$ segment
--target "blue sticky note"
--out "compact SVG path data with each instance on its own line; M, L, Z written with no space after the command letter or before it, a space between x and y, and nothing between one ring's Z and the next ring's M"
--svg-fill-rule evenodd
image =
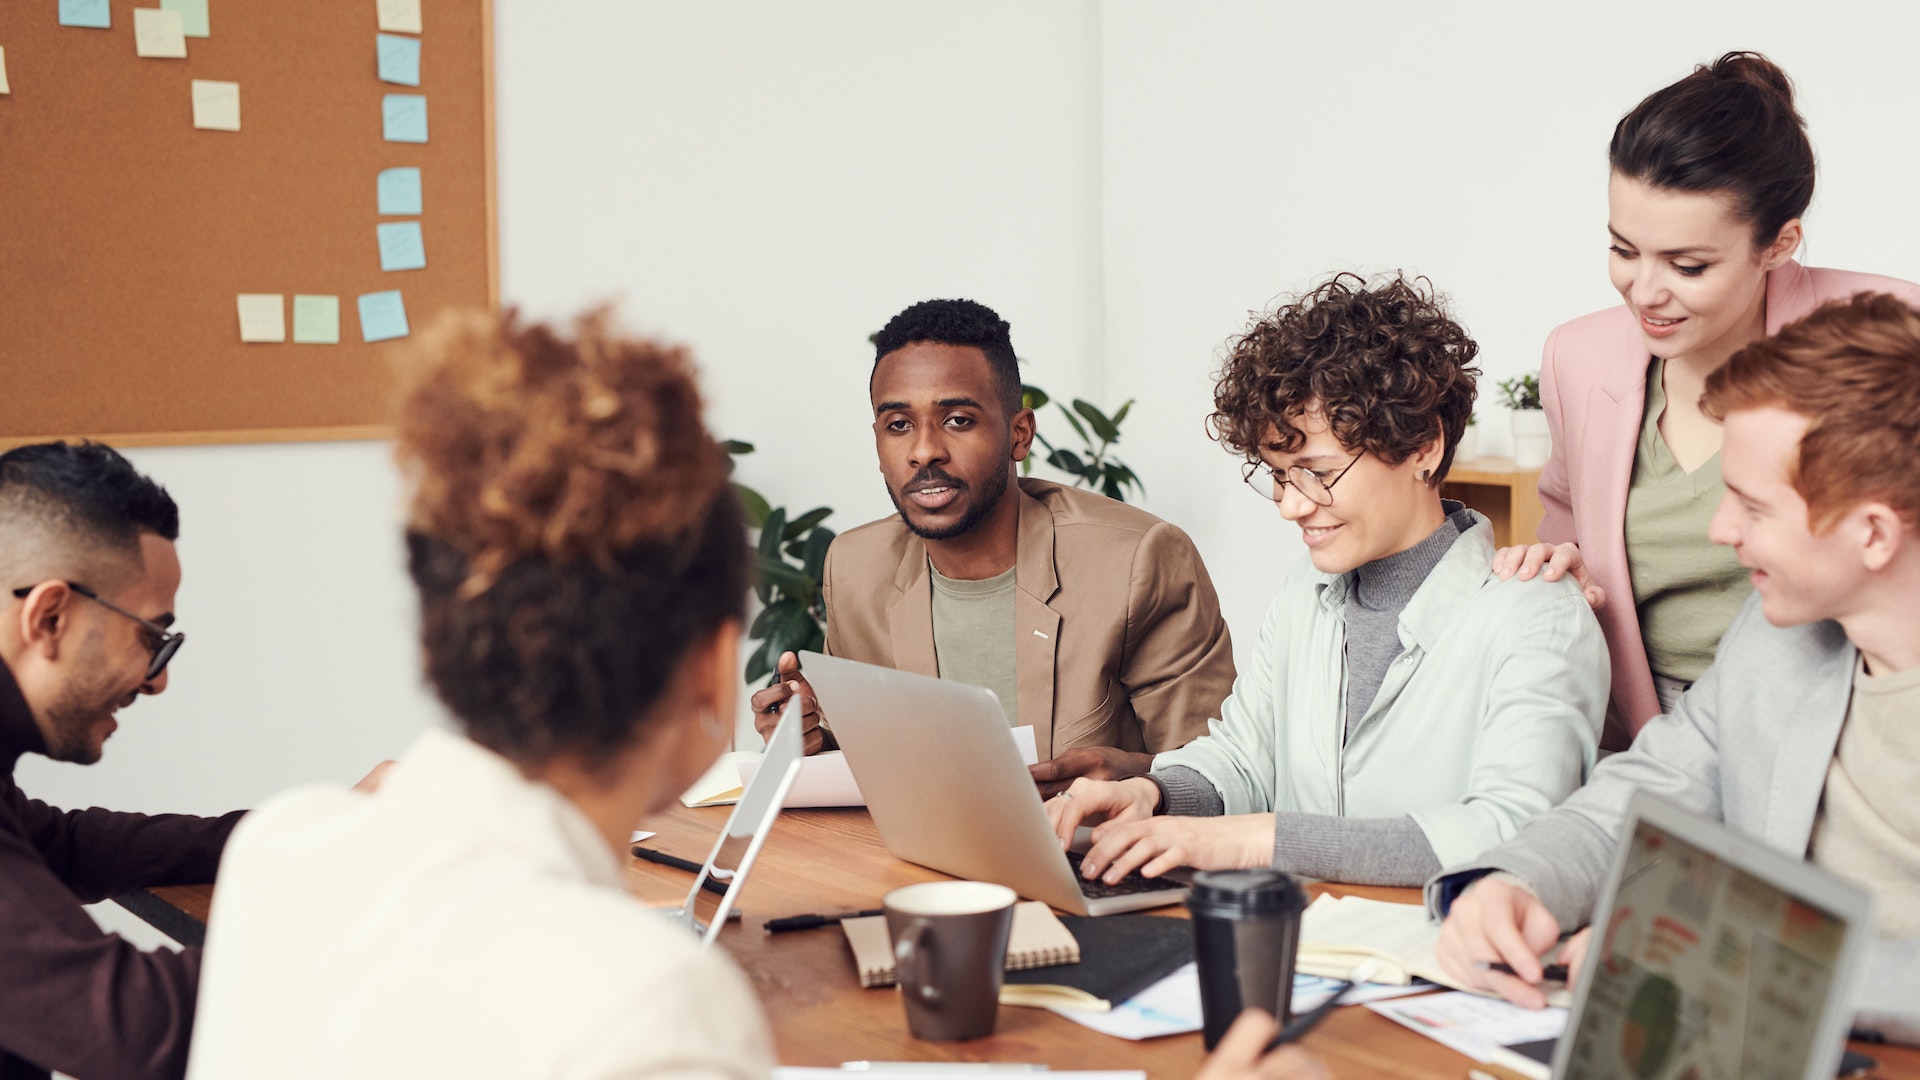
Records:
M383 115L384 137L386 141L416 143L426 143L428 138L427 101L425 95L388 94L383 97Z
M378 174L378 214L383 215L421 215L423 211L423 200L421 183L421 170L416 167L402 167L383 170Z
M184 36L191 38L210 38L210 30L208 0L160 0L161 9L179 12L182 16Z
M420 221L381 223L376 226L380 253L381 269L385 271L415 270L427 268L423 237Z
M401 293L395 290L359 295L358 304L363 340L369 343L405 337L410 333Z
M78 27L111 28L110 10L108 0L58 0L58 20L60 25Z
M420 85L420 57L421 43L419 39L382 33L377 35L378 72L381 81L416 87Z

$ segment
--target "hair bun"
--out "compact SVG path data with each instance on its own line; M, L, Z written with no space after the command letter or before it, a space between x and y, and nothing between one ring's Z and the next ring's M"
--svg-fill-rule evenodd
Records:
M702 404L686 349L616 336L609 310L603 306L578 318L570 340L546 324L522 325L516 312L457 311L446 314L419 340L398 426L398 455L413 484L409 527L462 551L469 561L468 591L484 591L504 566L533 557L560 563L588 560L613 569L622 554L646 543L673 546L697 534L715 499L726 493L725 457L702 424Z
M1732 51L1721 56L1707 69L1713 78L1743 83L1777 94L1789 109L1793 107L1794 90L1790 79L1784 70L1760 53L1749 51Z

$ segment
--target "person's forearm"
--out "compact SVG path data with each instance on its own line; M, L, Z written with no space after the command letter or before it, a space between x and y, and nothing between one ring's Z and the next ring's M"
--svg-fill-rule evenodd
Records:
M1146 775L1160 790L1160 803L1155 813L1183 816L1222 816L1225 811L1224 802L1219 793L1205 776L1192 768L1175 765Z
M1293 812L1276 813L1274 868L1319 879L1355 884L1399 886L1419 886L1443 868L1424 832L1411 817L1362 819Z

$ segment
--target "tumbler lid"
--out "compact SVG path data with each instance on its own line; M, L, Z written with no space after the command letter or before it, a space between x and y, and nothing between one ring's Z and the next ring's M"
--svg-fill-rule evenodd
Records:
M1260 917L1294 914L1305 909L1307 902L1305 892L1296 879L1285 873L1270 869L1202 871L1194 875L1187 903L1190 910L1196 914L1229 918Z

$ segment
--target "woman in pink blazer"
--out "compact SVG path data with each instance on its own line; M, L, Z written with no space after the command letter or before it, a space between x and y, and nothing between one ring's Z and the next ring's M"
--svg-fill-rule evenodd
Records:
M1627 523L1631 485L1643 450L1649 372L1660 370L1665 408L1658 421L1659 455L1689 476L1711 463L1711 484L1698 483L1692 498L1717 503L1725 489L1718 480L1719 427L1698 409L1704 379L1743 346L1806 315L1823 303L1862 291L1887 292L1920 306L1920 285L1874 275L1803 267L1794 260L1814 182L1814 158L1785 73L1757 53L1732 53L1648 97L1617 125L1610 145L1609 273L1625 304L1563 324L1546 341L1540 381L1553 449L1539 481L1544 513L1537 545L1505 549L1495 560L1501 575L1575 574L1602 623L1612 658L1612 692L1603 747L1623 749L1646 721L1664 711L1630 575ZM1685 625L1698 650L1710 650L1727 625ZM1704 529L1674 561L1712 563ZM1700 573L1725 581L1733 554L1726 564ZM1668 703L1682 686L1663 677Z

